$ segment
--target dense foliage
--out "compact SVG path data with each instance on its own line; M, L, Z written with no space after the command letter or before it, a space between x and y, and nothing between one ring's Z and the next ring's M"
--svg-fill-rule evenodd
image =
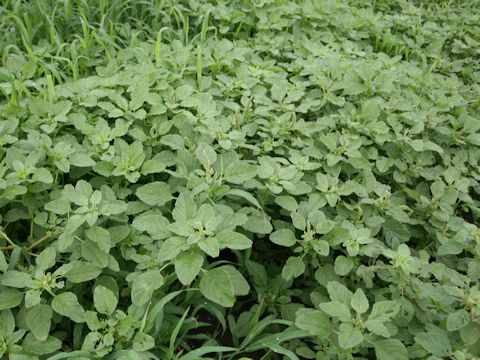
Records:
M7 359L248 359L474 359L480 355L480 206L480 4L476 1L259 0L205 1L5 0L0 8L0 357Z

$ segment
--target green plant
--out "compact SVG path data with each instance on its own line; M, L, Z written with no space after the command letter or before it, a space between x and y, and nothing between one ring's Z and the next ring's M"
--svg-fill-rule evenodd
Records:
M216 2L180 1L8 1L1 4L0 134L0 357L15 359L291 359L474 359L480 355L480 239L479 220L480 98L478 50L480 9L477 1L450 1L437 4L421 1L298 1L277 0Z

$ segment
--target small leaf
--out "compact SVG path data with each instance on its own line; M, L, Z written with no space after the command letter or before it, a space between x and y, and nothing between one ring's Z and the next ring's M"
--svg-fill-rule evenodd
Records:
M295 326L300 329L309 331L312 334L317 336L321 339L325 338L331 334L333 330L331 323L328 317L323 312L319 310L309 309L299 309L296 314Z
M363 342L363 336L360 331L349 324L343 323L340 327L340 332L338 337L339 341L339 345L344 349L349 349L354 347L358 345Z
M417 343L429 352L439 357L447 356L451 348L449 340L444 334L436 332L425 332L419 333L414 337L415 342Z
M42 182L47 184L51 184L53 182L53 178L51 174L48 170L44 168L40 168L35 171L32 177L32 180L35 181Z
M204 260L203 256L197 252L185 252L175 257L175 271L180 282L184 285L189 285L195 278L198 274L200 270Z
M234 288L232 283L228 274L225 270L218 268L209 271L201 278L200 283L200 290L202 294L208 299L221 305L225 307L232 307L234 303L235 299L234 294Z
M370 314L368 318L370 320L374 319L375 320L386 321L396 315L400 308L398 303L393 301L381 301L374 303Z
M97 266L88 262L76 261L71 263L72 267L65 275L68 280L74 283L79 283L88 281L96 278L100 274L102 270Z
M95 161L92 160L88 155L81 153L74 153L74 154L70 156L69 160L71 165L73 165L79 167L91 167L95 165Z
M234 250L243 250L248 249L252 247L252 241L242 234L234 231L225 230L216 234L215 237L218 241L220 249L227 248Z
M354 265L352 260L351 257L346 257L342 255L335 257L334 269L335 273L341 276L345 276L346 275L350 272Z
M51 247L47 247L46 249L41 252L38 256L36 260L38 267L44 271L52 267L55 263L56 252L55 248Z
M110 251L111 244L109 231L98 226L94 226L94 227L89 228L86 233L87 237L98 245L98 247L106 253Z
M167 219L161 215L153 214L148 214L150 215L145 215L135 218L132 224L134 228L140 231L144 231L148 233L153 239L159 240L167 238L170 234L168 227L169 223Z
M144 202L150 205L155 206L161 206L167 202L172 199L172 196L169 188L167 184L162 182L153 182L140 187L139 187L136 192L137 197Z
M219 256L219 245L218 240L214 237L207 237L205 238L200 240L198 243L199 248L204 251L207 255L214 258Z
M0 251L0 270L1 272L5 272L8 268L8 264L2 251Z
M18 288L22 288L26 287L33 288L36 286L36 283L29 274L22 272L14 270L10 270L5 273L1 278L1 284L5 286Z
M24 293L20 291L14 289L8 288L4 289L3 288L1 292L0 290L0 310L3 310L12 308L16 307L22 302L24 295Z
M234 267L230 265L225 265L218 268L221 269L227 272L229 276L234 289L235 296L241 296L248 295L249 291L250 291L250 287L248 283L241 273Z
M101 314L110 315L114 312L117 306L118 300L112 291L103 286L97 286L93 292L94 302L95 309Z
M298 204L294 197L290 196L279 196L275 197L275 202L283 208L291 212L295 211L298 207Z
M327 290L332 301L337 301L342 303L348 306L350 303L353 293L349 290L343 285L335 281L330 281L327 285Z
M157 259L162 262L165 261L170 260L174 258L181 252L185 250L186 244L186 238L178 236L174 236L169 238L165 240L160 249Z
M327 314L333 317L336 317L343 321L349 321L351 318L351 314L349 308L344 304L340 302L336 301L331 301L333 302L328 302L319 304L320 309L326 313Z
M26 322L28 327L32 332L35 337L40 341L45 341L48 337L50 330L51 320L53 313L52 309L49 305L39 304L28 310L26 318Z
M362 289L358 288L354 294L351 300L351 305L354 310L361 314L365 313L368 310L369 306L369 302Z
M149 335L142 332L138 332L135 336L133 340L133 349L138 352L143 352L152 349L155 345L155 341L153 337Z
M63 343L57 338L53 336L49 336L45 341L41 341L35 338L31 333L27 333L23 342L22 341L22 346L24 350L31 354L40 355L44 355L52 353L60 349ZM71 352L70 355L76 352Z
M13 334L15 329L15 319L11 310L3 310L1 311L0 312L0 338L2 338L2 342Z
M289 229L280 229L270 234L270 240L274 243L281 246L289 247L295 244L296 242L295 234Z
M178 222L179 221L184 221L194 219L196 214L197 208L189 192L180 193L175 203L175 206L172 212L173 219Z
M282 275L283 279L287 280L287 281L297 277L303 274L305 270L305 265L303 261L302 261L300 257L296 257L291 256L287 260L282 270Z
M76 295L71 292L64 292L54 297L52 301L51 305L54 311L61 315L68 317L75 322L80 323L85 321L85 312L83 308L79 303Z
M457 311L450 313L447 317L447 330L450 331L454 331L459 330L465 327L470 321L469 313L465 310L457 310Z
M62 197L62 198L54 200L49 202L44 205L45 210L53 212L57 214L62 215L67 213L71 211L70 202L66 199Z
M137 306L141 306L150 300L152 296L154 291L160 288L164 283L164 279L159 270L150 270L139 275L135 277L132 286L131 295L132 303Z
M397 339L386 339L384 340L379 340L374 342L375 352L378 360L409 360L408 352L405 346Z

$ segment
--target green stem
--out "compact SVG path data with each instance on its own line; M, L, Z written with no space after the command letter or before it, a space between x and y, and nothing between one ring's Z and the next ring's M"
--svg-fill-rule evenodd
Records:
M0 231L0 235L14 248L19 246L17 245L2 231Z
M32 211L31 217L30 230L29 239L33 239L34 223L34 215Z

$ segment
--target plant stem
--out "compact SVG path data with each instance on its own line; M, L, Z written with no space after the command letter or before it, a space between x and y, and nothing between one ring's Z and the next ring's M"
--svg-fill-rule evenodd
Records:
M58 231L53 233L45 235L45 236L38 240L33 244L28 247L27 246L27 251L31 250L32 249L47 239L53 236L55 236L61 233L61 231Z
M55 236L61 233L61 231L59 231L49 234L46 235L31 245L27 247L27 251L29 251L44 241L53 236ZM18 245L14 244L10 239L6 238L8 242L8 240L10 240L9 243L13 244L9 246L0 247L0 250L12 250L16 247L18 247ZM0 230L0 235L1 235L5 237L6 235L2 232Z
M3 231L0 231L0 235L9 243L12 248L18 247Z

